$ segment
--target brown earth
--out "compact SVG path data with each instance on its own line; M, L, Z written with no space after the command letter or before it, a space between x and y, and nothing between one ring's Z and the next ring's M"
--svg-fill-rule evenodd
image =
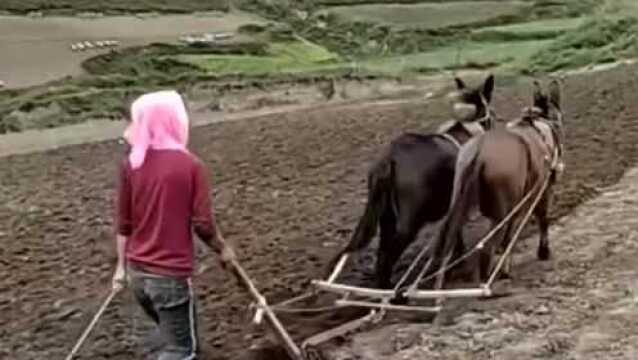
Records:
M635 262L638 251L638 220L635 215L638 208L638 167L627 173L620 182L607 189L598 197L580 206L569 216L554 224L550 235L554 241L555 259L547 263L539 263L534 257L535 241L525 243L526 250L517 256L517 279L509 286L512 296L490 301L455 301L445 308L444 316L449 320L445 326L437 327L424 322L383 326L368 332L355 335L352 341L330 352L329 359L334 360L352 359L355 353L360 360L385 359L389 360L410 359L580 359L636 359L638 355L635 330L638 326L638 295L636 291L635 280L638 273Z
M216 185L216 204L222 226L228 238L236 243L240 259L270 300L277 301L303 290L311 278L316 278L336 245L345 242L364 205L366 171L384 144L404 130L426 131L447 117L447 110L441 102L405 104L371 107L313 110L302 113L280 114L247 121L216 124L198 129L193 136L193 149L210 165ZM63 358L98 307L107 289L113 267L111 221L115 168L123 150L115 141L63 148L45 153L0 158L0 319L0 358L21 359ZM602 187L616 183L626 169L634 165L637 153L638 127L634 117L638 103L638 78L635 67L622 67L611 71L569 78L565 87L568 133L566 174L560 185L552 213L553 219L567 214L578 204L597 195ZM248 296L209 258L201 259L208 268L195 279L199 299L201 333L210 359L247 359L250 345L261 343L264 332L248 325ZM85 359L122 359L139 358L139 347L131 333L131 312L124 296L109 310L81 352ZM514 116L529 99L530 87L497 88L496 108L501 116ZM575 280L572 285L559 283L555 286L577 286L589 272L582 272L581 252L558 249L561 270ZM524 275L523 289L539 295L550 282L545 282L547 266L533 262L516 274ZM290 323L299 337L318 330L327 322L296 321ZM518 305L516 298L510 308L497 301L479 302L484 307L503 310L507 314ZM550 308L563 301L559 290L546 300ZM586 318L554 317L553 322L587 322ZM368 265L357 279L366 282L369 272ZM631 238L620 238L619 247ZM322 320L341 320L337 315ZM600 272L600 276L614 276L608 272ZM623 266L633 265L631 257Z

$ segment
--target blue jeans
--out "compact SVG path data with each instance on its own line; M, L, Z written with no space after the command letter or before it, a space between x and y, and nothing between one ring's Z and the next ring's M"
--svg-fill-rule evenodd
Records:
M130 286L138 302L146 313L158 326L165 345L157 360L192 360L197 359L198 349L198 334L197 330L195 300L190 279L180 279L160 276L142 272L129 268L129 274Z

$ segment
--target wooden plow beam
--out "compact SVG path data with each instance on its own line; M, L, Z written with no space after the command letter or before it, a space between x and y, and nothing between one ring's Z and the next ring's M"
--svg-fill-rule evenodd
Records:
M436 290L410 290L403 293L404 296L414 299L434 299L443 297L450 298L485 297L492 296L490 288L484 287L482 288L458 289ZM332 284L322 281L316 281L312 283L318 288L327 292L342 294L353 294L359 296L382 300L391 299L398 294L393 290L384 290L339 284Z

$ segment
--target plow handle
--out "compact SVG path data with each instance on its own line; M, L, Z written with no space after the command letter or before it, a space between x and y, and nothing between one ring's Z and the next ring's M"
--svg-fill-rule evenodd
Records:
M105 311L108 306L114 298L119 292L115 290L112 290L104 301L100 307L98 311L94 316L89 324L71 351L65 359L66 360L72 360L81 347L84 343L88 336L95 326Z
M231 263L232 269L238 279L245 287L254 299L257 301L259 308L263 310L268 321L275 331L276 334L285 345L289 356L294 360L304 360L304 356L298 346L294 342L290 336L267 303L265 299L257 289L252 281L246 272L236 260L232 260Z

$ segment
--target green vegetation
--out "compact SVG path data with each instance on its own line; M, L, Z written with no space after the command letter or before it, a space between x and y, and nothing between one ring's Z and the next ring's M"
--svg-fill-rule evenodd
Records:
M271 83L306 81L358 74L405 76L416 73L430 73L453 69L488 69L504 74L541 73L638 56L638 18L625 15L638 15L638 2L631 0L541 0L512 1L478 0L436 0L427 2L416 0L233 0L233 6L272 20L267 24L241 26L239 40L230 43L196 47L161 44L124 49L87 60L83 65L89 74L19 91L0 91L0 133L81 122L93 118L119 118L126 99L148 91L169 87L181 89L203 88L219 94L236 89L254 86L261 89ZM114 13L148 11L176 12L225 8L223 0L149 0L138 2L96 0L92 2L80 0L55 1L55 5L41 7L45 0L5 0L0 8L22 13L37 9L58 13L98 10Z
M2 0L0 3L0 10L7 11L12 13L23 14L31 12L41 12L49 14L74 14L84 12L102 12L108 14L115 14L145 12L180 13L189 13L200 11L221 10L226 11L230 2L226 0L177 0L173 1L161 0L145 0L141 1L137 0Z
M567 68L575 68L598 63L612 62L624 58L638 56L638 17L626 17L624 18L601 18L587 22L575 30L567 33L559 38L551 45L535 54L530 61L529 72L549 72Z
M638 15L638 2L634 0L606 0L602 6L601 13L612 14L621 14L625 16L631 15L635 16Z
M332 7L325 11L336 15L339 20L351 22L367 22L388 25L395 27L413 27L423 29L436 29L482 22L508 15L516 15L529 10L532 5L517 1L483 1L479 2L463 1L440 3L404 4L380 4Z
M203 72L199 68L193 65L175 60L176 56L217 55L266 55L268 46L265 42L253 41L241 42L202 47L188 46L181 46L162 44L153 44L149 46L129 48L118 52L100 55L85 61L82 65L87 72L96 75L109 75L118 74L133 77L138 81L143 81L152 79L156 81L166 81L184 74Z
M504 25L548 19L583 16L592 13L600 3L596 0L546 0L514 1L440 1L399 6L387 4L368 5L341 7L326 7L310 1L276 0L238 0L238 5L241 9L259 14L263 17L285 24L295 33L349 59L374 56L381 56L419 53L432 50L467 38L469 33L483 27ZM388 9L401 9L401 16L388 16ZM356 21L338 13L344 11L352 11L351 15L357 17ZM370 9L371 13L366 16L359 14L359 9ZM431 16L426 9L439 9L436 16ZM356 0L347 1L343 3L362 3ZM377 3L380 1L371 1L365 3ZM516 40L530 39L526 37ZM414 1L400 1L401 3Z
M211 92L221 94L230 91L246 88L257 88L262 89L272 83L286 83L323 81L330 77L351 76L351 70L337 62L338 57L311 43L300 41L293 42L289 41L268 44L259 40L206 47L199 47L156 44L150 46L124 49L116 53L105 54L87 60L83 65L89 74L71 79L64 79L29 89L0 91L0 133L23 131L27 129L52 127L83 122L90 119L120 119L127 99L144 93L169 87L185 91L197 85L204 86ZM211 71L216 58L225 60L229 55L242 60L232 65L246 66L250 59L267 59L271 57L299 67L295 69L287 69L276 75L260 71L251 72L249 67L244 72L230 71ZM209 67L193 64L199 62L207 63ZM328 76L321 73L329 70Z
M324 70L334 68L338 65L339 57L316 45L305 41L290 41L286 42L272 43L268 46L265 56L249 55L179 55L176 59L183 63L193 64L207 72L219 75L238 73L246 75L269 74L289 73Z
M478 29L472 32L471 36L473 40L488 41L510 41L531 40L550 39L558 37L568 31L576 29L588 19L584 17L578 17L576 18L567 18L543 20L508 25L487 27Z
M398 74L408 72L433 72L452 69L473 68L478 69L504 67L513 68L525 61L536 52L549 45L552 41L529 41L498 43L471 42L457 46L444 47L434 51L410 55L369 60L362 63L362 67L373 72L381 72L387 74Z

